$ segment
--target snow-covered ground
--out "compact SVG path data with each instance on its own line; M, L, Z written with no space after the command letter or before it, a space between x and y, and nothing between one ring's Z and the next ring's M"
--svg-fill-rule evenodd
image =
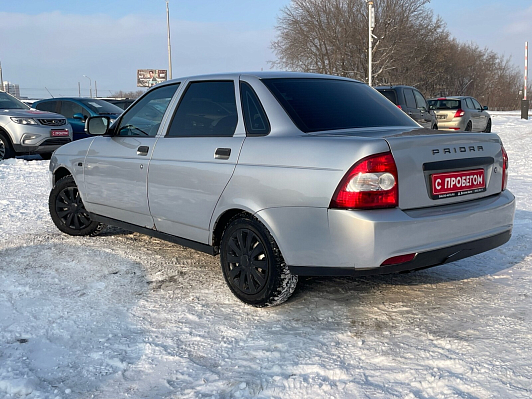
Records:
M223 280L217 258L159 240L113 228L94 238L75 238L60 233L52 224L47 211L48 184L47 161L18 159L0 162L0 398L271 398L532 398L532 161L532 121L520 120L518 113L493 113L493 129L501 135L510 158L509 187L518 199L513 237L508 244L486 253L443 266L408 274L363 278L316 278L303 280L291 300L276 308L257 309L243 305L230 293Z

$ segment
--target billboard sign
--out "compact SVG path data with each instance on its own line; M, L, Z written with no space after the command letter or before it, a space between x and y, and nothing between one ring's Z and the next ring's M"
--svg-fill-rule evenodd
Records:
M167 80L167 70L149 69L138 69L137 72L137 87L151 87L158 83L162 82Z

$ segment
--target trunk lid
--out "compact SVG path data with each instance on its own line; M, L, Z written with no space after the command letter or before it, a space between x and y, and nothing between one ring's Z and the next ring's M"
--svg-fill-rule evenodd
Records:
M397 166L399 191L399 208L406 210L463 202L498 194L502 189L502 175L503 159L500 139L496 134L439 132L432 130L419 129L383 137L389 145Z

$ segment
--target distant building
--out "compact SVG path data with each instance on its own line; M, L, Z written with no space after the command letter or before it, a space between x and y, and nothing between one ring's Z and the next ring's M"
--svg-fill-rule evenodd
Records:
M18 84L11 83L7 81L3 81L3 85L2 90L14 96L19 99L20 99L20 89Z

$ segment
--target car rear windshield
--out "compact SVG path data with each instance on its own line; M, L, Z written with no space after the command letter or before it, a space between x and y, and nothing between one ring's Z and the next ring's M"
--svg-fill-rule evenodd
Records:
M395 126L405 126L414 127L418 126L412 119L373 89L362 83L353 81L336 79L306 78L276 78L262 80L288 114L299 129L306 133L331 130L372 127Z
M100 115L115 114L121 114L124 110L117 106L106 101L97 99L84 99L80 100L86 107L90 109L94 112Z
M0 92L0 109L29 109L30 107L18 100L8 94L4 92Z
M433 108L431 109L440 110L456 110L460 108L460 100L454 99L455 100L447 99L440 99L436 100L428 100L429 106Z
M397 104L397 99L396 92L392 90L377 90L389 100L395 104Z

